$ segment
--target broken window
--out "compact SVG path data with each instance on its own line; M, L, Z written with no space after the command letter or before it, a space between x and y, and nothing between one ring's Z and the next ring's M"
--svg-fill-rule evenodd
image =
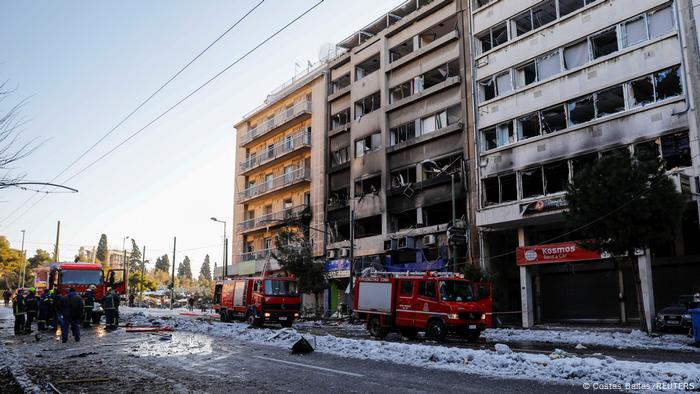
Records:
M390 62L393 62L405 56L410 53L414 50L413 39L411 38L398 45L394 47L389 50Z
M497 135L497 145L502 146L514 142L514 138L513 123L511 120L510 122L499 124L496 129Z
M588 62L589 60L589 50L587 41L582 41L564 49L564 61L566 69L572 69Z
M382 215L377 215L368 217L354 220L354 238L362 238L371 236L380 235L382 231Z
M350 118L350 109L348 108L335 114L331 116L331 128L334 129L341 127L345 125L349 122Z
M647 34L646 21L644 15L634 20L628 22L624 24L625 40L625 46L630 46L643 41L647 40Z
M423 180L432 179L439 176L447 176L452 173L461 169L461 163L463 158L461 153L433 160L435 164L427 164L423 165Z
M527 11L515 17L512 21L513 28L515 32L516 37L528 32L533 29L532 18L532 14L531 10L527 10Z
M450 107L446 109L446 115L447 125L452 125L461 121L462 117L461 107L459 103Z
M630 157L630 151L629 147L625 146L621 147L620 147L604 151L601 152L601 157L606 157L614 155L618 155L624 157Z
M501 202L517 201L517 178L515 172L510 174L500 176L499 178L501 193Z
M377 194L381 189L381 175L371 177L355 181L355 188L354 193L355 197L361 197L365 196L369 194Z
M407 185L416 182L416 166L410 167L395 171L391 173L391 183L394 188L406 186Z
M612 87L597 93L596 96L596 102L597 116L600 117L620 112L625 110L625 102L622 84L618 86Z
M537 80L536 67L535 61L532 61L515 69L515 79L516 87L519 88L529 85Z
M499 193L499 181L498 177L491 177L483 180L483 186L484 196L483 194L484 201L484 205L496 204L500 203Z
M567 126L566 111L564 106L562 105L555 107L551 108L541 111L541 119L542 131L546 134L565 129Z
M684 92L681 85L680 66L674 66L674 67L660 71L654 74L654 76L656 83L656 88L657 100L661 100L680 95Z
M524 140L530 138L535 137L540 135L540 121L538 113L533 113L520 118L517 120L518 126L518 140Z
M413 121L398 126L390 129L390 143L392 146L399 143L415 138L415 122Z
M573 175L577 174L581 171L593 165L598 158L598 153L592 153L577 157L572 160L572 165Z
M591 43L593 58L594 59L605 56L618 51L618 43L616 29L614 28L599 34L595 36L591 37Z
M585 6L585 0L559 0L559 11L560 17L571 13Z
M537 59L537 76L539 81L544 80L548 78L561 72L561 64L558 51L548 54Z
M660 140L656 139L640 143L634 145L634 154L635 158L641 161L655 160L659 162L661 158L660 155L659 144Z
M335 93L344 88L350 85L350 75L349 73L340 77L335 80L331 81L330 88L330 94L331 94Z
M651 38L658 37L674 29L674 19L671 5L668 7L651 12L648 13L649 33Z
M492 128L482 131L482 150L487 151L498 147L497 143L496 134L496 128Z
M489 4L492 0L474 0L475 9Z
M521 173L522 197L525 198L537 196L540 196L544 194L543 186L542 171L542 167L538 167L527 171L522 171Z
M355 119L358 119L367 114L379 108L381 104L380 99L380 91L373 94L355 102Z
M650 103L654 102L655 98L653 82L651 76L647 76L631 82L630 83L630 97L632 106L643 106Z
M349 145L344 147L331 153L331 161L330 166L333 167L346 163L349 159Z
M355 70L355 82L374 72L380 68L380 55L377 53L376 55L372 56L366 60L356 65Z
M448 78L459 75L459 63L457 59L448 63L442 65L423 74L422 75L422 86L421 90L430 88L440 83L445 82ZM419 90L416 86L415 89L417 93Z
M554 0L548 0L537 6L532 9L532 15L533 29L536 29L549 23L557 19L556 5Z
M497 94L499 96L507 93L512 90L512 84L510 74L510 72L507 72L496 76Z
M584 123L589 121L595 118L595 114L594 101L592 96L587 96L578 100L568 103L569 121L572 126L578 124Z
M689 143L688 132L678 133L661 137L661 146L662 156L665 163L665 168L668 170L681 167L688 167L692 166L692 161Z
M400 84L390 89L390 99L391 103L401 100L412 95L413 85L413 80L411 80Z
M481 53L488 51L508 41L508 35L506 22L503 22L481 33L476 36L477 40L481 43Z
M569 170L567 160L554 163L543 166L545 189L546 194L551 194L565 191L568 184Z
M486 101L496 97L496 91L495 84L492 77L488 79L480 82L479 83L481 95L481 100Z
M381 132L377 132L372 134L361 139L355 141L355 157L358 158L363 156L375 150L379 149L381 142Z
M440 112L421 119L421 135L429 133L440 129L447 126L447 114L445 110Z

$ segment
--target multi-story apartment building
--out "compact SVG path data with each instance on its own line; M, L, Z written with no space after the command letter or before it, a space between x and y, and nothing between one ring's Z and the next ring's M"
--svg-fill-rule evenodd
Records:
M112 250L108 250L108 268L125 268L124 259L124 250L110 249ZM79 257L87 261L95 261L95 247L80 247L79 252ZM126 256L127 262L130 257L131 252L127 250L126 252Z
M251 112L235 125L237 133L237 160L235 174L236 195L234 200L233 263L227 271L227 275L247 275L279 269L277 262L270 257L275 245L275 236L286 219L297 219L304 223L304 229L313 243L315 254L322 255L323 245L323 234L309 229L322 229L324 221L324 186L325 182L324 165L325 158L324 141L326 87L324 65L320 65L295 78L270 94L264 104Z
M469 46L465 44L465 20L469 22L465 0L440 1L408 0L337 44L347 52L328 63L327 136L326 272L331 280L327 300L329 309L334 311L339 303L350 303L349 296L342 295L349 283L351 260L356 273L367 267L394 271L444 269L451 260L461 269L470 256L464 243L455 247L448 244L447 229L454 215L459 223L474 222L468 218L467 181L469 135L467 131L467 98L470 93L469 71L463 67Z
M678 32L690 32L686 1L650 0L474 0L471 11L473 57L475 138L479 156L474 166L479 200L477 216L482 265L495 279L495 308L500 311L521 311L523 326L550 321L624 322L639 318L631 264L623 259L566 257L562 263L542 265L541 253L566 253L578 238L564 222L565 188L580 168L612 150L632 155L649 151L662 158L668 172L689 199L678 241L671 245L658 245L639 253L639 268L647 322L653 318L654 308L668 304L675 296L696 290L700 255L697 196L699 167L698 130L690 81L697 78L698 57L691 47L697 48L697 36ZM516 258L516 248L530 245L538 247L521 249L521 258Z

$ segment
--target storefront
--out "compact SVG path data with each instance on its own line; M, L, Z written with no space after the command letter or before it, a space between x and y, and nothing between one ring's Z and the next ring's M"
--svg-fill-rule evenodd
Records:
M346 259L327 260L324 264L324 272L329 285L324 292L324 308L327 314L331 315L339 311L346 312L348 307L352 307L352 296L346 292L349 286L350 274L350 262Z

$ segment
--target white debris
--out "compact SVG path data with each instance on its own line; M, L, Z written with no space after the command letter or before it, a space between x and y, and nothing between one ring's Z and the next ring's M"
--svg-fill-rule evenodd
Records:
M583 345L580 343L576 345L575 348L576 349L582 350L583 349L587 349L587 347Z
M620 361L613 358L581 357L558 350L553 355L513 352L507 345L497 346L497 350L488 350L439 346L429 346L421 344L342 338L331 336L313 336L305 334L308 339L315 339L315 351L343 357L390 362L418 367L442 369L494 377L525 378L576 384L600 382L618 382L622 384L693 383L700 388L700 365L691 363L676 363L670 362L656 363ZM279 330L249 328L245 323L220 323L208 324L182 316L167 316L167 323L176 326L178 330L285 348L289 349L299 336L295 329L284 330L284 334L276 335ZM121 315L132 323L139 324L150 319L142 314L130 314L125 312Z

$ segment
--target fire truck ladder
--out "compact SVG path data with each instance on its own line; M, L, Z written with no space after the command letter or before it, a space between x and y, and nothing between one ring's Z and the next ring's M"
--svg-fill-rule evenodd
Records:
M448 272L437 272L413 271L397 272L379 271L368 269L362 271L360 276L364 277L381 276L403 277L404 276L424 276L444 278L463 278L463 274Z

